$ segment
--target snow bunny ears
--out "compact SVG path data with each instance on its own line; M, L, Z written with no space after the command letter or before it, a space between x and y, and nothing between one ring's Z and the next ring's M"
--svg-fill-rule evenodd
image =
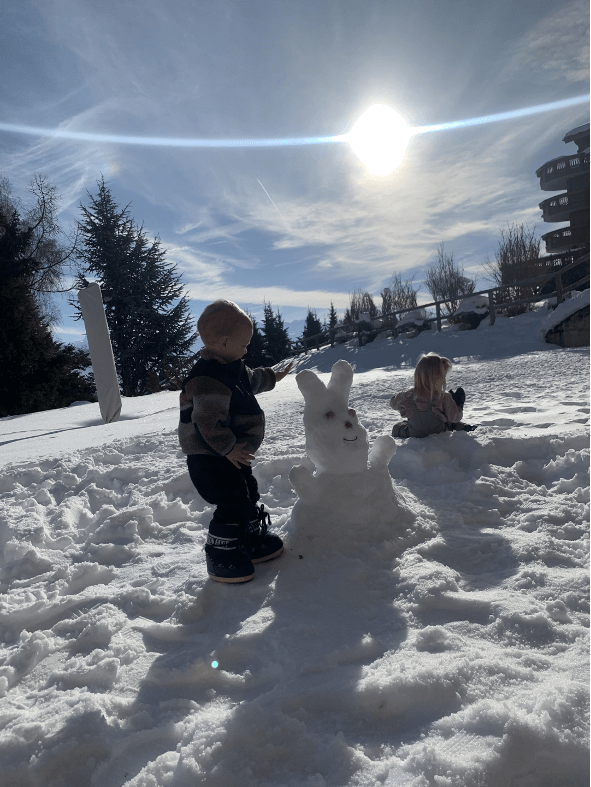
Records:
M347 408L353 377L353 369L347 361L341 360L333 365L328 386L313 372L309 370L304 370L296 375L296 382L304 398L306 406L314 409L317 407L322 408L324 402L341 400L342 404Z
M331 378L327 385L312 371L304 370L296 376L296 382L305 399L304 422L307 455L316 466L317 473L326 472L336 474L358 472L366 469L368 460L368 443L366 430L359 424L355 411L347 406L353 378L353 369L347 361L339 360L332 368Z

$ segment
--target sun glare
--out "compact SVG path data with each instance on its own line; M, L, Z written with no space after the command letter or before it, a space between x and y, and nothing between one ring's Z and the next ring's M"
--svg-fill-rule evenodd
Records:
M399 114L385 105L377 104L372 106L361 115L347 136L347 140L353 150L367 168L370 174L382 176L390 174L402 161L409 139L413 135L413 131Z

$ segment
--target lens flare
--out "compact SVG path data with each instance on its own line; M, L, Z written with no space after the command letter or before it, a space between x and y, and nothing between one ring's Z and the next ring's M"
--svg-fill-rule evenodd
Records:
M211 662L211 664L212 668L216 669L219 665L218 661L215 660Z
M384 176L391 173L402 161L409 140L413 132L399 114L392 109L382 104L377 104L372 106L361 115L347 136L348 141L352 149L364 164L370 174Z
M163 147L194 148L247 148L304 146L348 142L372 174L385 175L392 171L401 163L408 142L413 135L456 129L515 119L589 103L590 98L588 94L511 111L462 120L410 128L399 114L385 105L373 105L358 120L349 134L290 138L216 139L134 136L75 131L61 128L53 129L0 122L0 131L16 134L86 142Z
M538 105L531 107L490 115L450 122L413 128L412 131L415 134L458 129L459 128L469 127L507 120L511 120L550 111L567 108L584 103L589 103L591 95L583 95L553 102Z
M6 123L0 122L0 130L11 133L46 137L85 142L111 143L118 144L163 147L198 148L233 148L301 146L333 143L343 141L346 136L325 136L286 138L216 139L196 138L158 137L135 136L75 131L60 128L54 129Z

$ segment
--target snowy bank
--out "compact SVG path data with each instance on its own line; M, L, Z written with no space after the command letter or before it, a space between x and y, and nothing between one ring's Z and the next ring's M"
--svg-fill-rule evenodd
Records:
M480 429L397 443L389 468L401 513L396 528L374 527L370 514L340 531L335 523L306 522L323 537L302 542L291 515L296 498L288 477L292 466L312 467L304 451L303 400L292 375L260 400L268 418L268 434L254 467L266 505L287 546L283 559L257 566L255 579L245 586L225 586L207 580L202 550L212 509L193 490L176 442L177 394L164 394L124 401L121 421L102 425L96 404L1 420L3 459L1 476L0 653L0 787L376 787L577 787L588 782L588 349L567 350L543 343L538 329L547 312L539 311L470 331L446 330L407 340L379 339L361 349L344 345L302 357L299 367L316 365L322 379L341 355L357 366L349 400L373 445L396 418L387 405L392 394L405 388L419 352L433 349L455 360L448 384L466 388L466 418Z

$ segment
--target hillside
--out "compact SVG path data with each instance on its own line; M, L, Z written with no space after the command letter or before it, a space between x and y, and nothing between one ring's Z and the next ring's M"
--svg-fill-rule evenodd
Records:
M553 315L543 309L468 332L452 328L411 339L382 338L363 348L344 345L299 357L296 365L326 374L338 358L347 359L356 370L350 399L371 439L389 432L396 415L388 406L391 395L406 388L419 352L435 350L455 361L448 383L466 389L465 421L480 425L476 432L445 434L398 443L389 467L396 494L391 533L374 527L369 516L346 529L330 518L305 524L322 537L301 552L290 516L296 498L287 476L293 465L307 464L302 419L303 401L292 374L259 400L267 416L267 435L254 467L264 503L287 546L283 558L257 566L254 581L239 587L209 582L202 551L212 510L193 490L176 439L178 393L164 393L124 401L121 421L104 426L94 403L0 420L3 453L0 474L1 538L0 787L169 787L428 787L577 787L588 782L588 374L589 348L566 350L542 342Z

